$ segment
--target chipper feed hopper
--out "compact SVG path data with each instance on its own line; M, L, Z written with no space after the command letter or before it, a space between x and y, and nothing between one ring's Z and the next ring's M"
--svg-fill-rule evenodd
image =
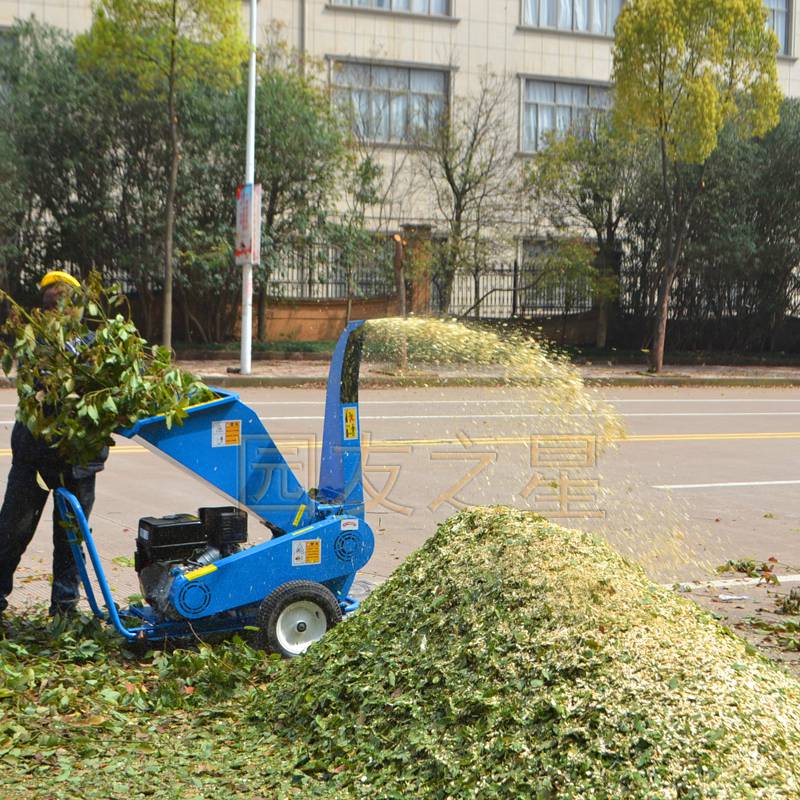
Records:
M229 505L161 518L144 517L139 522L135 563L146 604L119 610L115 605L85 515L76 497L62 488L55 493L59 514L68 521L72 547L92 612L111 623L125 639L147 642L256 628L263 647L290 657L301 653L358 604L348 596L357 571L366 565L374 549L373 533L364 520L358 388L363 322L354 322L346 328L335 347L328 379L318 488L304 489L255 411L231 393L215 389L215 399L189 408L183 424L168 428L162 416L144 419L119 434L142 442L153 451L192 472L228 500ZM261 519L273 538L247 547L247 509ZM84 544L105 604L102 610L90 581Z

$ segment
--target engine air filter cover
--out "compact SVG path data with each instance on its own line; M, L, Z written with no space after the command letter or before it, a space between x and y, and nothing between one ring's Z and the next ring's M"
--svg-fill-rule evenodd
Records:
M205 529L208 541L217 547L224 548L231 545L244 543L248 541L247 518L246 512L231 506L223 507L208 507L200 508L198 513Z

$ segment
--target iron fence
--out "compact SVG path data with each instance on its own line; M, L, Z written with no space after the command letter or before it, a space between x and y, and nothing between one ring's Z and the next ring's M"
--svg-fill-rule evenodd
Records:
M458 271L453 279L449 302L446 301L446 281L443 275L435 274L433 280L433 309L438 313L491 320L510 319L532 319L586 312L593 307L592 291L588 280L554 280L551 272L534 263L516 262L485 265L478 270Z
M755 317L770 309L777 314L800 318L800 269L794 270L784 282L779 282L771 275L744 276L730 273L724 267L712 266L694 266L685 270L677 277L670 296L670 319L700 322L728 319L745 319ZM658 277L653 270L645 269L638 264L627 261L622 266L620 277L620 312L628 316L649 317L655 313Z
M274 298L305 300L335 300L350 297L366 299L393 295L396 289L393 268L394 247L390 239L375 239L369 246L360 249L355 255L346 253L340 248L325 241L305 242L278 248L269 254L268 263L270 268L269 289Z
M443 272L435 264L431 281L431 305L433 313L490 320L547 318L589 312L595 305L590 278L561 278L533 255L520 260L483 264L479 269L458 270L449 285ZM270 294L276 298L303 300L336 300L350 297L367 299L394 295L396 288L393 265L394 245L389 235L380 235L354 254L324 240L298 242L276 248L264 258L268 268ZM719 319L753 319L768 305L779 295L787 316L800 318L800 269L794 274L785 286L777 287L748 276L733 275L717 266L687 270L679 276L672 291L670 318L691 323L711 323ZM618 307L623 316L645 319L654 314L657 285L655 271L626 259L621 264Z

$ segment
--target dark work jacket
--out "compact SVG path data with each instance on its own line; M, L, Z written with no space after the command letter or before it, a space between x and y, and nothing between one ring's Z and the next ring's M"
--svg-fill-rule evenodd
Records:
M103 470L109 453L109 447L104 447L97 459L85 465L72 465L66 462L56 449L45 442L36 438L22 422L16 421L13 427L11 441L13 460L33 465L51 489L58 487L71 479L80 480L91 476Z

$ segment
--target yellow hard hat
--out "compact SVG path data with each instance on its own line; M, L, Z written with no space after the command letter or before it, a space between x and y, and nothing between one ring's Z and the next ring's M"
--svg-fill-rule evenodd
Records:
M55 283L62 282L74 288L80 288L80 283L75 277L64 271L60 270L54 270L46 273L39 284L39 288L43 289Z

